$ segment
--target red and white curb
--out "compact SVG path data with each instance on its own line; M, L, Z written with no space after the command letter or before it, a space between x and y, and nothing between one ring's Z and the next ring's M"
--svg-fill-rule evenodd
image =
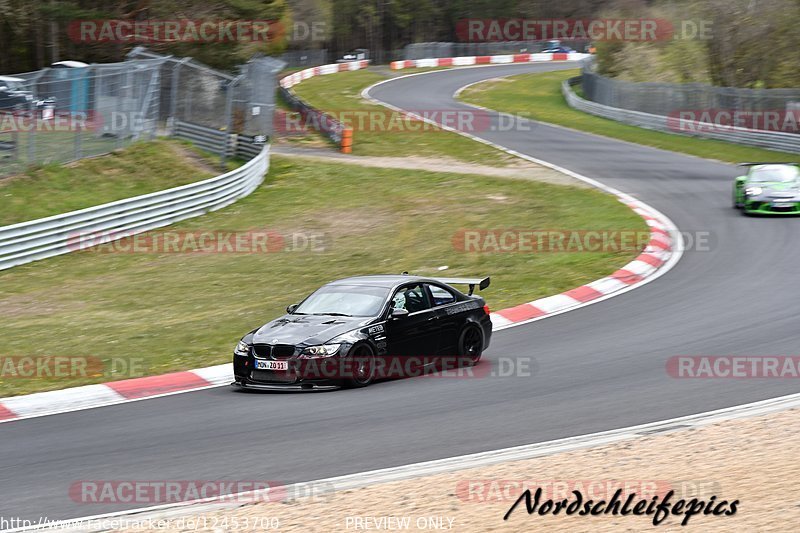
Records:
M632 202L621 200L627 205L645 219L650 229L650 240L643 252L632 261L608 276L562 293L494 312L491 316L492 322L495 330L546 316L563 312L615 293L632 286L637 285L656 272L664 265L668 263L673 254L673 244L670 232L670 222L660 220L658 212L651 212L650 208L638 201Z
M390 63L390 69L397 70L412 68L421 68L459 66L468 66L494 64L522 63L556 61L572 61L584 59L591 56L591 54L572 52L567 53L530 53L484 56L469 56L442 58L429 58L413 60L401 60Z
M539 320L613 297L651 281L664 274L676 263L682 254L682 239L675 225L664 215L641 201L592 179L557 166L508 149L467 133L439 125L427 118L420 119L512 154L576 178L615 196L644 218L650 229L650 241L639 256L611 275L563 293L493 312L491 316L494 330L501 330ZM233 380L232 363L193 370L72 388L0 399L0 423L172 395L227 385ZM401 110L370 97L369 89L392 80L386 80L365 89L361 96L397 111ZM367 62L354 62L327 66L339 68L343 65L354 65L348 69L357 70L362 67L353 64ZM300 75L312 68L295 74Z
M187 371L70 388L0 399L0 423L17 420L111 405L164 396L226 385L232 381L233 371L231 363Z
M307 79L318 76L332 74L340 72L360 70L366 68L369 64L369 60L363 60L361 61L355 61L324 65L305 69L284 77L279 80L280 86L287 89L292 87Z

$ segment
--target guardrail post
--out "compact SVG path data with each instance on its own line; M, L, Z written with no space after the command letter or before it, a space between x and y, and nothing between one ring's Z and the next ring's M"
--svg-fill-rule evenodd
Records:
M183 65L191 61L191 57L186 57L175 65L173 69L170 91L170 106L169 115L167 119L167 125L170 130L171 135L175 135L175 126L174 128L177 112L177 106L178 88L180 77L180 71Z
M20 160L19 132L15 130L11 134L13 149L12 154L12 161L19 162Z
M236 86L244 76L239 75L228 83L226 87L226 101L224 118L226 122L225 133L223 137L221 157L220 163L223 171L226 167L226 159L230 136L233 126L232 100L234 91Z
M79 122L74 121L75 132L74 143L74 159L77 160L81 158L82 145L81 142L82 141L81 136L81 130Z
M28 135L28 140L27 151L28 159L27 163L30 165L35 163L35 128L30 128ZM35 120L35 108L32 102L29 106L29 111L33 120Z

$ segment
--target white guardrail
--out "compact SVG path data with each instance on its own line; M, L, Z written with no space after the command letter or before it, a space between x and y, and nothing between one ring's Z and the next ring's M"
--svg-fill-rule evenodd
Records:
M580 84L580 76L563 81L562 86L562 93L569 106L580 111L627 124L653 130L676 134L715 139L745 145L787 152L800 153L800 134L758 130L709 123L672 116L657 115L607 106L581 98L572 90L572 86Z
M201 181L161 191L36 220L0 227L0 271L18 265L83 249L94 239L104 243L164 226L222 208L248 195L258 187L269 167L270 147L266 144L257 156L233 171Z

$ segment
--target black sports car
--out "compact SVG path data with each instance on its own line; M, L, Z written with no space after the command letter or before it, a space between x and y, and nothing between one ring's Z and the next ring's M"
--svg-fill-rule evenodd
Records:
M477 364L491 339L492 327L485 300L473 294L476 285L481 291L489 286L490 278L430 278L405 274L351 277L328 283L299 303L287 307L287 314L266 324L244 336L234 350L233 363L235 377L234 386L250 389L316 390L366 386L378 378L415 376L430 369L451 369L458 366ZM469 293L465 294L453 288L452 284L469 286Z

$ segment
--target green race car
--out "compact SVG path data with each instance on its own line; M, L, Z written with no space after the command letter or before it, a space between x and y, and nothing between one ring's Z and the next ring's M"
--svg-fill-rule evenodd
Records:
M764 214L768 215L783 214L800 214L800 163L745 163L740 165L748 168L747 174L736 178L733 193L733 204L735 208L741 209L744 214Z

